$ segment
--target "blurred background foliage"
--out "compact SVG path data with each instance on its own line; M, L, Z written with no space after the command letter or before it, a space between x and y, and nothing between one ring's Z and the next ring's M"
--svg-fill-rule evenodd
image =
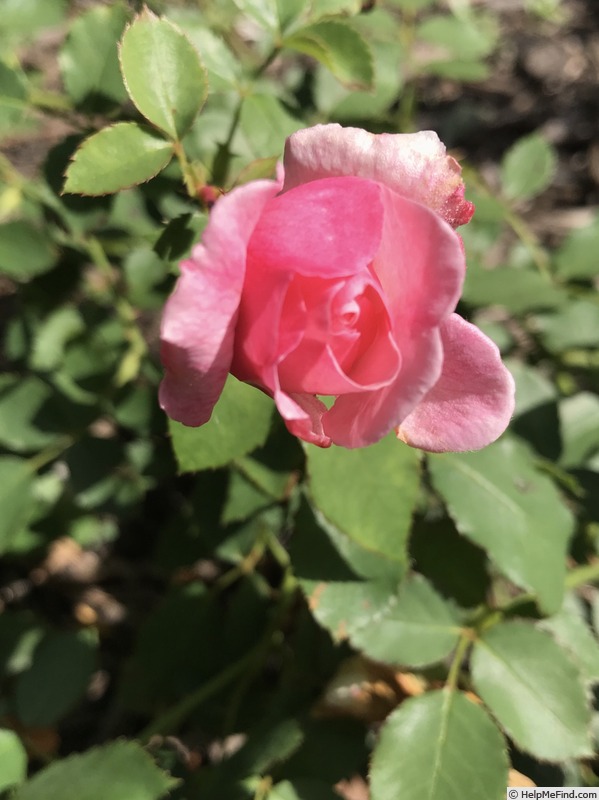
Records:
M496 0L480 3L463 0L232 0L147 3L160 20L130 28L118 61L117 41L142 7L139 3L50 0L0 0L0 449L0 794L15 800L212 800L357 800L432 799L497 800L512 785L597 785L595 684L599 679L599 559L599 263L598 20L593 0ZM302 127L328 121L397 133L432 127L460 159L476 216L463 230L469 268L460 310L497 342L517 382L517 410L508 434L483 452L425 457L392 439L361 451L303 447L287 433L266 397L231 378L209 424L195 431L167 421L157 405L159 316L182 259L199 238L218 193L274 171L287 135ZM161 116L154 101L160 90L176 98L173 115ZM161 90L154 80L165 52L176 53Z

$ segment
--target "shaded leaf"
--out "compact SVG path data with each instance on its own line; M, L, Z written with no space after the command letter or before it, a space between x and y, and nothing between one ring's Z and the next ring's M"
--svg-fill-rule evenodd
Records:
M55 762L41 771L17 790L13 800L64 800L69 796L82 800L156 800L165 796L169 789L175 785L176 781L156 766L150 756L135 742L118 741Z
M400 797L404 800L495 800L502 795L507 784L508 764L505 744L499 731L482 707L469 700L462 693L446 690L432 691L404 702L386 721L374 751L370 772L372 800L388 800L392 797Z
M550 632L563 649L568 652L585 680L591 683L599 682L599 644L597 640L585 618L584 609L575 594L568 594L565 599L563 606L557 614L540 623L539 627Z
M535 133L521 138L509 149L502 160L501 169L501 178L503 190L507 197L513 199L530 199L538 194L548 187L554 176L557 164L557 159L554 148L545 141L541 135Z
M429 467L434 485L444 498L459 531L484 548L495 563L513 582L536 593L542 607L551 613L561 606L564 588L566 547L573 528L572 515L561 501L557 490L551 480L534 469L532 460L525 446L509 439L505 439L476 453L448 454L429 458Z
M208 88L205 71L198 53L182 31L170 21L157 17L146 8L127 29L121 42L120 53L121 67L127 90L133 102L144 117L174 139L180 139L188 131L206 99Z
M555 286L537 271L504 267L488 270L474 268L467 271L463 300L470 304L478 306L499 305L516 315L521 315L536 309L553 309L565 305L569 298L565 291Z
M302 127L302 122L291 116L285 109L277 98L267 94L254 94L244 99L241 107L238 132L233 142L233 149L238 148L241 139L246 148L251 154L252 159L261 159L275 156L280 157L283 141L290 135Z
M26 281L53 268L56 261L57 252L50 239L30 223L24 220L17 220L0 224L0 272L18 281Z
M406 544L419 491L420 479L420 457L417 451L400 445L395 436L390 435L371 447L350 450L338 447L324 449L313 446L306 446L311 494L316 505L330 521L362 546L403 563L406 559Z
M376 660L387 663L400 664L412 667L420 667L437 662L449 654L457 642L460 632L459 621L454 611L434 590L422 576L413 575L400 585L398 595L392 597L387 605L363 626L349 624L351 643Z
M90 9L75 20L60 53L59 61L66 90L76 103L82 103L88 99L95 107L102 99L120 103L127 99L127 95L119 69L117 43L121 36L128 18L128 14L125 8L118 3L110 7L101 6Z
M21 722L27 726L48 726L57 722L84 694L88 686L96 661L96 644L94 638L86 631L76 633L50 633L40 642L34 652L31 666L18 677L15 689L15 710Z
M558 249L555 260L557 274L561 277L568 279L584 279L595 278L599 273L599 219L595 219L591 224L581 229L572 231Z
M578 672L559 645L548 634L522 622L509 622L497 625L488 630L475 645L471 662L472 678L477 692L519 748L541 759L555 761L587 756L591 752L589 738L590 712Z
M173 447L181 473L223 466L235 458L242 456L264 443L269 432L273 407L272 401L259 391L229 376L221 397L215 407L209 422L198 428L189 428L171 420L169 424Z
M67 170L64 192L94 196L109 194L149 180L161 171L171 160L174 148L158 134L134 123L118 123L100 131L85 140L77 150Z
M0 459L0 507L3 511L0 515L0 553L4 552L10 547L12 540L18 533L28 518L30 512L33 486L33 476L31 468L26 460L3 455Z
M360 629L389 604L397 593L406 564L385 557L360 545L327 523L320 514L315 514L306 501L302 501L296 520L295 531L291 542L290 553L294 570L308 599L311 611L321 625L327 628L336 639L345 639L352 628Z
M550 352L560 353L567 349L579 348L589 348L599 346L599 305L589 300L572 301L561 310L553 314L538 314L535 318L535 323L543 343Z
M338 80L352 88L359 89L368 89L373 87L374 75L372 56L366 41L356 30L346 23L338 20L325 20L300 29L284 40L284 46L313 57L329 69Z
M560 464L568 469L582 465L586 459L599 449L599 396L589 392L580 392L572 396L561 400L559 406L559 415L563 445L563 449L560 459Z

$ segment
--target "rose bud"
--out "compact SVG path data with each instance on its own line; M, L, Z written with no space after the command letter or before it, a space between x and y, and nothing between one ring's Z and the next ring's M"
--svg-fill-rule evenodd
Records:
M463 244L454 228L469 221L474 208L465 198L460 168L433 132L381 136L331 123L299 131L286 140L283 183L254 180L217 200L201 242L181 265L181 276L163 314L161 355L166 373L160 389L160 403L170 417L190 427L207 423L229 373L271 395L291 434L324 447L335 444L351 448L375 443L392 430L408 445L435 452L479 449L495 440L506 428L514 407L514 384L494 343L475 327L454 313L462 288L466 268ZM334 397L330 408L318 396Z

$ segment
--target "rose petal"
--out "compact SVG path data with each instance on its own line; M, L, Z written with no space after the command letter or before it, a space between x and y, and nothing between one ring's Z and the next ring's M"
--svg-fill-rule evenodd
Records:
M437 381L441 373L443 353L438 325L453 311L459 297L465 273L465 259L459 236L435 213L388 190L383 190L385 217L381 246L374 263L374 269L381 282L394 327L394 334L402 359L400 374L389 387L365 394L352 394L339 397L323 419L324 429L334 443L348 447L359 447L374 443L402 422Z
M307 442L323 447L330 447L331 439L323 432L322 419L323 415L326 411L326 407L318 398L308 394L287 394L279 389L273 394L279 412L283 418L287 427L291 434Z
M373 134L357 128L344 128L337 124L327 124L301 130L290 136L286 143L284 159L285 175L284 192L304 183L327 177L350 175L371 179L389 187L402 196L427 206L443 217L453 227L468 223L474 211L474 205L464 199L464 187L458 162L446 153L445 147L434 132L426 131L413 134Z
M514 380L502 362L498 348L480 330L454 313L441 327L444 355L442 372L438 381L398 429L398 437L411 446L434 452L457 452L480 449L496 440L506 428L514 410Z
M381 187L371 182L355 178L342 178L317 182L277 197L265 207L248 246L247 273L236 331L234 373L239 379L264 384L264 373L274 364L281 360L288 343L283 346L277 335L285 296L294 275L313 276L327 279L358 274L367 270L379 247L383 221L383 208L381 200Z
M380 241L383 213L379 186L374 182L355 177L327 179L298 187L272 200L265 208L250 241L248 255L248 270L255 270L249 281L256 282L258 272L275 271L325 278L353 275L366 268L376 253Z
M207 422L222 390L231 365L236 318L245 274L247 243L267 201L276 194L281 186L273 181L257 181L239 188L220 199L213 208L201 245L195 246L191 258L181 264L182 274L164 310L161 328L161 359L165 369L165 376L160 386L159 397L161 406L171 418L190 426L198 426Z

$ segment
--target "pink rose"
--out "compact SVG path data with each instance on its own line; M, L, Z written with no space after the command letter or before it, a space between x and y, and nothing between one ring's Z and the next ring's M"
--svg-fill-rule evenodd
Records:
M287 140L284 160L285 182L255 181L234 190L217 201L202 241L181 265L182 274L163 314L161 355L166 373L160 389L160 403L170 417L192 427L207 423L229 372L272 396L291 433L320 446L360 447L376 442L393 429L405 443L430 451L460 451L480 448L495 440L505 429L513 411L514 385L495 345L474 326L453 313L461 293L466 268L462 241L453 228L470 220L474 208L465 199L459 166L432 131L406 135L377 134L331 124L299 131ZM335 397L329 409L318 396Z

